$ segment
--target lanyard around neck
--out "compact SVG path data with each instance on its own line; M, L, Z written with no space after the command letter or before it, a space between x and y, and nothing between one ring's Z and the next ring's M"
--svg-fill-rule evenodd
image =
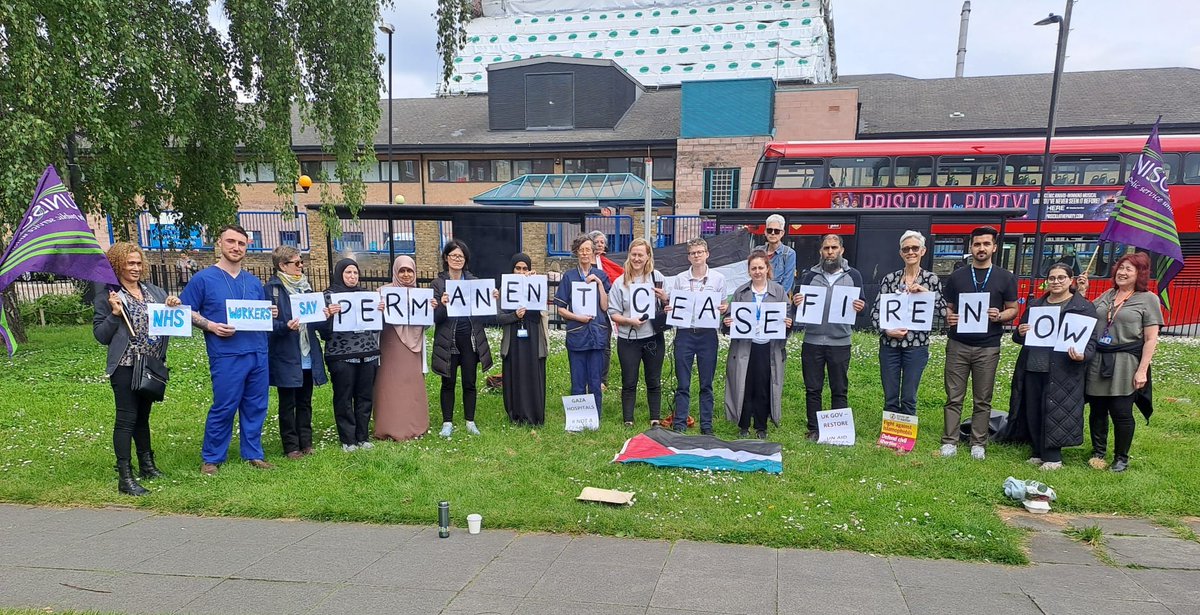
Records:
M976 292L983 292L986 288L990 278L994 266L989 266L982 284L978 282L976 271L976 268L972 267L971 272L972 281L975 288Z

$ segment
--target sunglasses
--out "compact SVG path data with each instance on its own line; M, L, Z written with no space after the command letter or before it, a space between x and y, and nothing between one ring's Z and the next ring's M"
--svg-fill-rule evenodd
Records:
M900 248L900 253L917 253L921 250L921 246L905 246Z
M300 260L297 260L293 261L288 261L285 263L289 265L304 266L304 263Z
M780 229L768 228L764 231L768 234L782 234L784 229Z

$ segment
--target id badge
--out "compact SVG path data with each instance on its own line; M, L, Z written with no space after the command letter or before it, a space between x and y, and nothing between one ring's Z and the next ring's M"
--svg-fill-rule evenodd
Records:
M528 338L529 334L528 330L523 328L522 329L518 329L517 333L517 337L520 338Z
M1109 335L1105 335L1099 339L1100 343L1107 345L1111 345L1113 340L1113 338Z

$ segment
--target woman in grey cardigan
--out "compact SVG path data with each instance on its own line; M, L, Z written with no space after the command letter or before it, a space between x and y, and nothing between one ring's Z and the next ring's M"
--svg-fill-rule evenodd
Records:
M138 246L128 242L117 242L110 247L106 254L119 282L119 286L102 286L97 288L94 301L93 334L99 343L108 346L106 372L114 393L116 413L113 432L113 445L117 463L119 492L133 496L144 495L149 492L134 479L131 463L131 440L137 445L141 479L161 478L162 472L156 467L151 444L149 417L153 402L132 390L134 357L140 354L166 358L167 337L150 335L146 303L164 303L172 308L181 304L178 297L170 296L160 287L141 281L145 256Z
M731 340L727 357L725 405L727 419L738 424L741 438L748 437L752 418L758 439L765 439L768 418L778 426L781 420L781 404L785 372L786 339L768 339L761 335L751 339ZM764 251L756 250L750 254L747 263L750 280L734 291L730 302L771 303L788 302L786 290L772 279L770 260ZM785 331L790 331L793 320L789 317L784 320ZM732 318L726 317L723 322L727 331L732 324Z

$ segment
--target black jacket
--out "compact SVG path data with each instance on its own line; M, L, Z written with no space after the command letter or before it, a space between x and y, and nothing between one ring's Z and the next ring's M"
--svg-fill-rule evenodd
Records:
M266 297L278 308L278 315L273 321L273 329L268 338L268 355L269 381L272 386L287 388L298 388L303 386L303 373L299 331L292 331L286 324L293 319L290 294L277 275L272 277L265 286ZM307 324L307 329L310 348L311 370L314 385L320 386L327 382L321 345L318 338L318 331L326 324L321 322Z
M457 319L448 318L447 310L441 299L446 289L447 274L441 271L431 284L438 305L434 313L435 328L431 364L431 370L436 374L443 377L451 377L451 356L456 349L455 330ZM485 331L485 325L489 324L489 318L470 317L472 341L483 371L489 370L493 363L489 345ZM462 280L473 280L477 278L464 269Z
M1095 327L1085 349L1085 360L1081 362L1073 361L1066 352L1051 352L1047 388L1041 393L1044 397L1044 411L1043 428L1046 439L1045 446L1053 448L1077 446L1083 443L1083 415L1088 360L1092 360L1095 354L1100 327ZM1030 441L1025 415L1024 400L1024 379L1029 350L1024 346L1024 336L1014 329L1012 339L1023 346L1017 360L1011 385L1009 418L1005 426L996 437L997 441L1022 442ZM1096 318L1097 314L1092 303L1079 294L1074 294L1065 306L1064 313L1074 313ZM1044 295L1030 303L1029 307L1047 305Z

